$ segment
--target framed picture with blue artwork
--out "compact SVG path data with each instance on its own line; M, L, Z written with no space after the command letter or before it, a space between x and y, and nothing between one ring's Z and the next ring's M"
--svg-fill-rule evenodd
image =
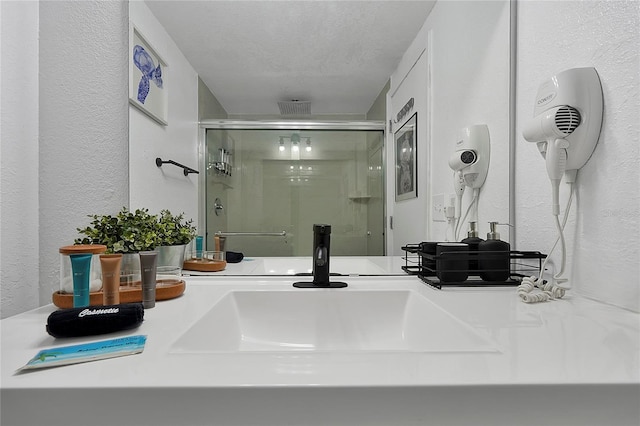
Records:
M417 197L417 111L402 126L394 135L395 149L395 169L396 167L395 180L396 188L395 201L401 201Z
M129 51L129 102L154 120L163 125L167 125L168 98L167 75L167 64L133 24L130 26Z

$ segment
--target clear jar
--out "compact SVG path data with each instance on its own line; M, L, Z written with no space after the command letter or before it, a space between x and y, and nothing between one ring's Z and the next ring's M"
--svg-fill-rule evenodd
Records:
M69 255L74 254L82 254L86 253L93 254L90 267L90 292L98 292L102 287L102 281L100 260L99 255L105 253L107 249L106 245L91 244L93 245L72 245L59 248L60 258L60 285L59 289L60 293L69 294L73 294L74 290L73 281L73 275L71 261Z

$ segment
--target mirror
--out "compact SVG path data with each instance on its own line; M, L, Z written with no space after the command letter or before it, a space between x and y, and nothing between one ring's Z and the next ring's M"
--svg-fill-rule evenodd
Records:
M8 80L15 89L6 93L15 116L15 138L5 137L2 141L21 140L20 150L8 151L7 161L20 165L22 171L33 178L24 191L16 191L15 211L6 217L28 221L21 229L32 230L27 236L17 231L7 237L18 248L24 240L32 242L24 251L26 260L35 243L40 254L40 281L37 268L19 268L20 274L29 269L28 277L19 281L31 283L29 295L17 302L18 310L32 306L34 300L49 301L51 277L58 268L58 248L77 237L76 228L87 224L87 214L117 212L124 204L134 208L145 207L156 213L165 208L198 219L198 183L196 175L185 177L179 168L155 167L155 157L170 159L194 168L198 167L198 72L184 65L185 59L174 47L169 28L161 29L139 18L134 9L145 6L146 2L46 2L3 2L3 14L21 24L6 34L9 46L21 46L15 56L10 49L3 49L3 66L17 78ZM407 48L398 51L398 65L384 70L385 78L368 98L369 106L389 76L393 74L390 97L396 102L385 105L386 93L365 118L385 121L387 148L390 130L388 124L411 97L415 98L419 118L439 113L426 123L418 122L419 144L426 140L420 132L431 135L432 147L418 148L431 162L431 168L420 167L418 177L430 177L418 185L418 199L422 213L414 214L407 200L403 206L387 206L387 215L394 217L396 227L403 222L398 215L407 214L409 224L416 224L424 228L407 237L387 235L387 254L394 254L401 243L441 237L446 226L427 215L431 208L431 195L446 194L451 190L450 176L444 159L448 157L457 130L465 125L490 121L479 113L501 117L505 125L491 124L492 152L508 153L512 136L508 123L512 98L502 87L490 97L477 95L493 91L490 82L510 85L510 25L513 14L508 0L502 1L441 1L436 3L425 27L433 33L419 36L422 44L430 43L427 58L434 62L452 64L451 59L472 60L463 67L453 66L437 84L434 77L431 93L427 93L428 75L418 73L423 79L410 94L404 93L414 76L409 71L417 61L420 51L401 56ZM135 108L127 108L129 71L128 56L125 52L130 21L134 23L170 68L165 80L169 92L168 126L163 126ZM507 195L500 198L499 211L510 214L508 179L495 179L495 167L510 168L509 160L500 163L492 158L489 177L495 190ZM502 7L492 20L480 13L493 5ZM473 40L452 46L453 32ZM388 200L393 193L393 180L387 179L385 191ZM455 99L449 97L452 86L466 90ZM36 129L38 134L22 139L22 129ZM215 35L231 47L234 40L223 33ZM23 206L34 206L35 201L40 207L26 209L40 214L24 216ZM480 201L480 210L487 220L494 214L483 211L486 198ZM210 40L192 40L195 49L208 44ZM200 99L212 109L221 109L220 105ZM502 47L488 55L486 48L497 45ZM430 96L431 105L428 111L422 102ZM388 29L388 38L397 39L393 28ZM385 165L392 163L392 157L385 151ZM502 70L489 73L485 68L490 65ZM250 58L252 52L230 51ZM256 25L269 25L255 15ZM205 2L183 1L194 7ZM484 37L475 37L478 24ZM359 5L379 2L342 2ZM249 10L254 2L228 2L243 3ZM177 78L181 72L187 75L184 81ZM391 2L398 5L423 2ZM331 57L331 51L324 51L322 57ZM495 191L486 186L484 195ZM468 7L468 12L453 9ZM189 26L190 21L175 24ZM285 4L289 2L262 2Z
M321 123L315 123L315 129L269 129L264 122L262 129L227 129L211 128L206 130L205 164L206 178L201 189L201 197L205 199L206 233L206 247L214 247L214 236L225 238L225 250L240 252L249 257L277 257L310 256L313 242L312 228L315 223L326 223L332 225L331 252L332 256L380 256L384 254L383 240L384 208L382 162L383 132L381 122L377 129L361 130L319 129ZM226 206L222 215L215 207L216 198ZM346 127L355 125L349 122Z
M510 176L513 102L511 93L512 59L511 54L513 9L510 1L437 2L395 69L390 72L390 85L381 94L373 94L370 98L379 97L375 106L360 118L384 120L386 133L384 141L383 166L385 177L384 192L386 216L385 253L394 257L402 254L401 246L427 240L457 239L466 236L464 223L457 235L451 230L434 200L442 198L448 206L453 193L452 174L447 161L454 148L461 128L477 124L487 124L491 137L491 158L489 174L478 201L473 201L471 191L467 191L463 200L463 209L470 209L469 218L478 219L480 235L487 232L487 221L511 223ZM413 114L417 114L417 197L395 202L393 135ZM200 119L228 118L214 92L200 82ZM231 118L236 121L274 118L273 113L257 117L254 111L235 111ZM161 22L168 34L177 40L181 37L171 33L182 25L188 25L187 21L168 22L166 15ZM401 117L400 113L410 99L414 100L409 113ZM503 240L510 240L509 230L502 230ZM193 49L202 45L203 40L193 40ZM336 119L350 120L352 116L331 116ZM206 196L200 195L199 203L206 206ZM211 163L199 158L200 168ZM202 128L199 137L201 144L206 135ZM233 39L229 38L227 48L233 50ZM203 207L198 216L203 224ZM209 98L208 105L202 105L205 97ZM132 181L131 192L135 191L136 183ZM219 195L208 194L214 201ZM137 144L132 131L132 145ZM205 176L200 176L200 187ZM393 216L394 227L389 226ZM226 231L243 231L237 228Z

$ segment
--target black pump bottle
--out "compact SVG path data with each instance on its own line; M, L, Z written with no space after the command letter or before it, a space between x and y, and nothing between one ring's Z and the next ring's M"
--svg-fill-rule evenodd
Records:
M478 260L477 255L478 247L479 243L483 242L484 240L478 237L478 232L476 228L476 221L469 221L469 229L468 233L467 238L461 240L462 243L466 243L469 247L469 275L478 275Z
M500 240L500 235L496 230L497 222L489 222L490 227L490 231L487 235L487 240L483 241L478 244L478 268L480 273L480 277L485 281L503 282L509 279L510 275L510 246L507 242Z

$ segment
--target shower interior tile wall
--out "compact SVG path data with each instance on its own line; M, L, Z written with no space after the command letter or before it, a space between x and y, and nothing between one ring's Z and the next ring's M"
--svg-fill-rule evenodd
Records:
M272 154L273 158L264 158L264 152L253 151L251 142L244 144L243 138L256 137L250 132L234 131L236 146L234 158L234 174L231 178L215 176L211 171L208 176L207 201L209 248L213 243L212 236L215 231L246 232L275 232L286 231L287 238L271 237L261 238L227 237L227 250L244 252L252 256L311 256L312 240L312 226L316 223L327 223L332 225L332 255L366 255L368 251L369 209L377 207L381 212L370 220L382 222L382 195L379 190L370 194L369 180L376 176L380 181L380 173L369 170L369 162L373 153L379 152L380 136L370 139L367 132L348 132L348 136L336 134L340 143L354 148L341 151L322 150L322 146L315 146L320 151L314 159L286 160ZM216 217L211 205L216 197L224 200L225 210L222 215ZM208 135L208 142L215 144L218 139ZM220 132L214 130L207 133L214 134ZM377 188L372 184L372 191Z

